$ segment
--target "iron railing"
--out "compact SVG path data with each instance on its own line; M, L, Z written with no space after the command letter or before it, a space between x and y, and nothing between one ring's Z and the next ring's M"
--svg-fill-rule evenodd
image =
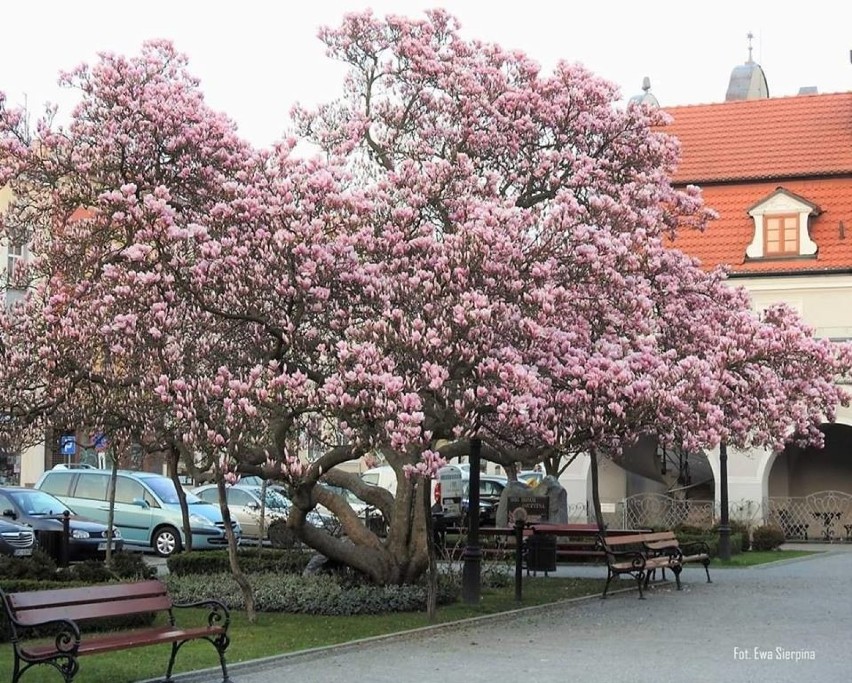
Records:
M772 497L760 502L746 499L729 502L729 515L732 522L737 522L751 529L763 525L773 525L782 529L788 540L835 542L840 541L852 542L852 494L840 491L826 490L799 497ZM618 522L625 528L672 528L685 525L706 528L714 526L719 520L719 509L714 501L706 500L678 499L663 494L646 493L633 495L622 500L616 505Z

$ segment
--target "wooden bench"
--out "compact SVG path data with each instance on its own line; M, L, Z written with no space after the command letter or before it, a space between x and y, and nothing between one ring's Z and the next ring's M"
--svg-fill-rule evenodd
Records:
M557 537L556 553L557 563L575 562L604 562L604 552L600 549L597 539L600 530L596 524L585 524L579 523L559 524L544 522L536 522L527 525L522 532L525 545L530 537L536 534L551 534ZM514 527L480 527L479 531L482 556L497 559L513 559L516 549L516 532ZM460 557L468 529L460 527L449 527L445 529L446 535L460 540L456 548L456 554ZM611 536L637 533L638 530L608 529L607 534ZM444 543L437 546L446 551L446 536L442 536Z
M677 589L682 590L680 575L684 564L691 562L703 563L709 583L709 549L702 541L680 545L673 531L642 533L610 537L599 536L599 543L605 554L608 572L602 598L605 598L612 579L623 574L629 574L636 579L640 599L644 598L643 587L647 588L651 577L656 571L670 569L675 576Z
M690 563L699 563L703 565L706 573L708 583L712 582L709 576L710 553L707 544L702 541L693 541L683 544L679 542L674 531L664 531L641 534L644 538L642 542L644 550L651 556L669 556L678 551L678 561L681 566ZM665 568L661 568L664 577Z
M598 537L600 530L597 524L559 524L547 522L539 522L529 525L534 534L549 534L557 537L557 562L604 562L605 554L598 544ZM643 530L607 529L606 533L608 537L634 534Z
M215 648L219 657L224 683L230 683L225 660L225 652L229 644L228 630L230 617L227 607L219 601L212 600L186 604L173 604L164 584L157 579L132 583L95 585L91 586L12 593L0 592L8 619L15 656L12 683L17 683L24 672L35 665L47 664L60 671L66 683L70 683L79 670L78 657L162 643L171 644L171 653L164 681L171 681L176 655L185 643L199 639L208 640ZM135 629L125 629L102 633L83 632L81 625L93 619L124 617L125 616L166 613L168 623ZM206 607L210 609L205 626L182 628L175 625L173 608Z

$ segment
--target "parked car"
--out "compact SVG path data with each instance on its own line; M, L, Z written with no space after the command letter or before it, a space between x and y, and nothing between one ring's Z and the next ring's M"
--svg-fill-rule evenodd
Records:
M116 481L114 515L114 523L121 531L126 544L153 549L159 556L168 557L186 546L181 510L177 490L172 480L160 474L119 469ZM36 489L51 493L81 513L100 522L106 522L109 508L110 471L93 469L54 469L44 473L35 485ZM190 492L186 494L193 549L203 549L221 547L227 544L224 524L219 507L202 500ZM232 527L238 541L243 533L237 521L232 519Z
M35 545L35 536L32 528L24 525L13 522L5 518L0 520L0 555L15 557L23 557L32 555Z
M480 512L480 524L487 526L494 526L496 522L497 508L504 489L509 481L504 476L480 474L479 482ZM468 513L470 489L469 479L464 482L462 504L463 515Z
M269 539L268 532L269 525L277 519L286 519L291 504L289 500L278 491L268 487L262 499L260 486L229 486L225 489L227 506L232 517L237 520L242 530L243 538L257 541L261 539L265 541ZM193 489L193 493L203 500L219 506L219 499L218 488L216 484L210 484ZM261 501L264 500L264 533L261 535L260 524Z
M509 481L505 476L480 474L479 479L479 514L480 524L486 526L494 526L496 521L497 508L504 489ZM469 483L469 469L455 465L450 465L446 467L458 467L462 481L462 490L461 511L463 518L468 515L470 490ZM440 482L436 482L433 494L433 515L441 515L443 523L453 524L462 523L461 519L443 518L441 506L441 489Z
M340 522L333 513L322 505L317 505L315 509L310 512L306 515L306 521L311 524L317 527L322 528L334 535L338 534L340 530ZM259 499L259 492L263 482L263 478L256 476L248 476L242 478L235 484L235 488L253 487L259 490L257 494ZM280 484L269 482L267 484L267 492L271 491L275 492L284 499L288 511L292 504L286 487ZM218 504L218 497L213 498Z
M108 540L108 528L106 524L78 515L76 511L54 496L44 491L22 487L0 487L0 509L4 518L29 526L33 529L38 546L46 551L57 561L61 559L61 535L63 531L62 517L65 510L70 513L69 520L68 560L101 559L105 557ZM120 551L124 545L119 529L113 528L113 550Z
M367 484L384 488L395 495L397 490L397 477L395 472L390 465L382 465L370 469L364 472L360 475L363 482Z

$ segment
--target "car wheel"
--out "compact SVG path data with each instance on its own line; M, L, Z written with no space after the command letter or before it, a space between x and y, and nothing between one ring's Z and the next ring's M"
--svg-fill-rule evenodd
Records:
M168 557L181 550L181 543L178 531L173 527L167 526L158 530L154 536L152 546L159 557Z

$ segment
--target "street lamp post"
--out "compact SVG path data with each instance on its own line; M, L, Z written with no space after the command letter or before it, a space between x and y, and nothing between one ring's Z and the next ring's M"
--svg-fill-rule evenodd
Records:
M523 534L527 519L527 515L526 510L522 507L518 507L513 513L516 547L515 582L515 600L520 603L522 599L522 580L523 558Z
M480 600L481 588L481 549L479 545L479 508L480 498L479 491L481 440L477 437L472 437L470 444L470 463L469 488L467 513L468 517L468 526L467 541L463 556L462 589L463 601L467 604L478 604Z
M726 441L722 440L720 444L720 509L719 544L719 558L726 561L731 559L730 525L729 518L727 459L728 460Z

